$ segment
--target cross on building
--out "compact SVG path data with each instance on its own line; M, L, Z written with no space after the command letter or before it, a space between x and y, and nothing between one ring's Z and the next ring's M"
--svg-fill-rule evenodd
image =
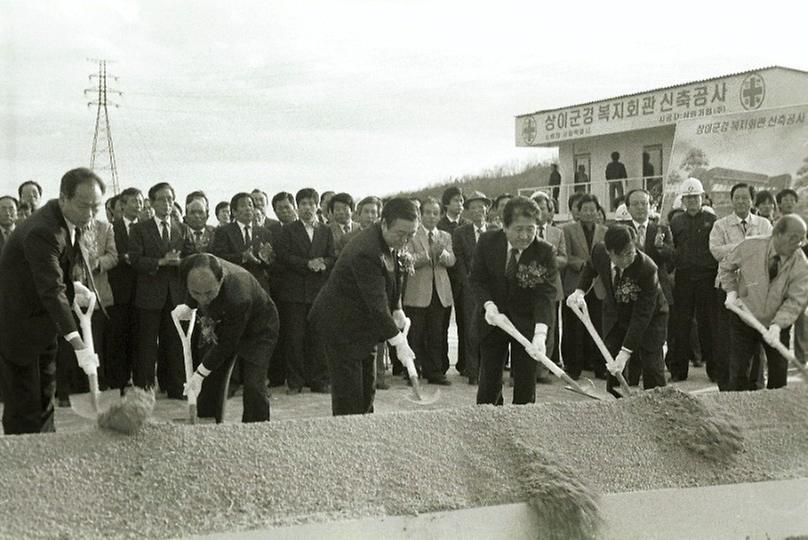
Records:
M535 120L532 118L528 118L523 128L523 136L526 142L531 143L535 138L537 130Z
M757 109L763 100L764 88L762 85L758 87L759 78L755 76L749 78L747 84L743 90L742 94L750 109Z

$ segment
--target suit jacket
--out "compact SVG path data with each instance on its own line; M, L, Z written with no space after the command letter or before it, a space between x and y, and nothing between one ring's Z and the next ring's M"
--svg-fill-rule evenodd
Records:
M451 236L457 228L470 222L469 220L460 216L457 222L451 222L445 214L444 214L437 223L437 229L448 232ZM460 274L457 268L450 268L448 271L449 276L453 289L453 294L456 296L460 294L465 279Z
M564 272L568 262L564 232L559 228L552 225L545 225L544 240L552 246L554 250L558 271L556 283L557 291L558 289L556 300L561 301L565 299L564 290L561 277Z
M395 336L399 331L392 317L392 311L401 308L403 273L398 257L392 253L383 238L380 224L376 224L360 232L346 245L325 284L320 291L310 312L310 317L323 337L357 355L369 355L375 345Z
M277 248L277 259L280 272L283 276L284 286L277 293L278 300L284 302L311 304L327 280L335 261L335 252L333 235L328 227L319 223L315 223L313 238L310 240L302 222L298 220L283 227ZM307 265L308 261L322 256L326 266L325 271L315 272L309 269Z
M503 229L482 234L477 244L469 284L473 290L477 305L477 317L482 318L485 302L492 301L496 304L500 312L508 316L515 326L530 339L533 335L536 323L543 323L550 327L553 321L554 304L557 293L556 287L557 271L555 258L552 247L545 241L536 238L522 253L518 261L516 276L509 278L505 275L508 252L507 238ZM480 320L481 337L487 335L493 327ZM531 276L531 269L536 269L541 275L535 277Z
M173 249L179 251L182 257L194 253L193 243L189 237L185 225L171 219L170 241L165 244L154 218L130 226L129 257L132 267L137 271L137 277L134 303L137 308L151 310L159 310L168 304L174 306L184 301L185 294L180 283L178 266L159 266L157 261Z
M74 296L71 268L80 263L75 257L68 228L57 199L48 202L25 221L18 225L7 241L0 257L0 350L6 360L12 362L35 361L36 356L53 344L57 336L64 336L76 330L71 304Z
M335 240L335 253L338 258L342 251L348 243L362 231L361 226L356 226L358 227L352 229L348 234L342 234L339 239Z
M673 281L669 273L673 270L675 251L673 245L672 235L669 228L665 225L658 224L649 220L646 230L646 235L644 244L641 248L643 252L650 256L657 266L659 282L669 306L673 304ZM664 236L662 247L657 248L655 244L655 237L661 231ZM633 220L628 222L628 225L636 230Z
M198 314L199 325L210 325L216 338L214 345L206 353L201 363L208 369L213 370L237 355L246 362L260 364L267 363L278 340L279 322L276 306L261 284L247 270L226 261L221 261L224 273L223 282L218 295L204 310L200 310ZM199 307L189 294L186 303L193 308Z
M564 296L568 295L574 291L578 285L580 273L590 257L591 252L587 245L585 234L582 224L576 221L561 226L566 244L567 258L567 266L563 274ZM592 247L603 240L607 227L596 223L592 241ZM602 300L605 295L605 290L598 277L594 282L594 289L597 298Z
M2 251L3 247L6 242L6 240L1 231L0 234L0 253L2 253Z
M424 227L419 227L414 236L408 243L407 250L414 255L415 273L408 276L403 302L405 306L425 308L431 304L434 283L442 305L446 307L452 306L453 300L452 289L446 269L455 265L456 259L452 249L452 237L447 232L434 229L432 241L442 246L449 255L445 262L433 261L430 257L428 234Z
M126 259L129 251L130 236L127 232L124 220L120 219L113 221L113 227L114 239L119 263L108 271L108 278L115 305L130 305L134 300L135 285L137 280L137 272ZM133 223L130 227L134 227L136 223Z
M250 272L266 290L275 285L269 274L274 260L264 261L258 257L259 250L262 244L268 243L275 248L275 243L268 228L260 226L251 226L251 244L250 248L254 256L259 259L260 263L248 262L243 261L243 254L247 249L239 223L235 221L220 227L214 237L210 252L218 257L243 268Z
M578 289L587 290L596 277L600 277L607 291L602 306L603 330L604 340L613 330L623 335L622 346L632 351L640 349L652 351L661 349L667 335L667 321L668 305L659 283L656 265L646 253L638 251L633 262L624 270L620 281L621 287L630 287L634 289L626 295L621 294L619 299L615 292L610 260L604 244L600 243L593 248L591 260L586 264L581 274Z
M93 278L96 288L100 304L106 308L114 303L113 293L109 279L108 272L118 265L118 253L114 237L113 226L105 222L93 220L90 227L82 237L82 242L86 241L86 252L89 266L93 271Z
M213 247L217 228L211 225L205 225L201 232L200 238L198 240L193 229L186 224L188 236L193 246L194 253L210 253Z
M456 276L462 283L466 283L473 266L473 258L477 243L474 224L469 222L459 226L455 229L452 235L452 244L456 258L455 271ZM484 232L498 229L498 227L489 223L485 223Z

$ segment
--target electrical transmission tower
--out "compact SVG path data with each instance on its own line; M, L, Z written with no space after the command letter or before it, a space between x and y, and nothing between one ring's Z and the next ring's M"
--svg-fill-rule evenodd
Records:
M108 111L109 106L116 107L120 106L109 100L109 96L115 94L120 96L121 92L107 87L108 78L116 82L118 78L107 73L107 60L99 59L89 59L87 60L98 64L98 72L89 76L90 82L97 77L97 88L91 88L84 90L85 95L94 94L95 100L88 102L88 106L97 105L97 111L90 163L90 168L99 171L108 171L112 181L112 193L118 195L120 189L118 179L118 175Z

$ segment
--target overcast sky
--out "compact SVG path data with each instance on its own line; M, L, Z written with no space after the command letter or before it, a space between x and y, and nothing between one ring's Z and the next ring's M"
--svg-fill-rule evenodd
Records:
M258 185L271 193L308 186L363 195L388 193L494 167L552 158L552 151L514 147L514 115L776 64L808 70L804 21L807 8L784 2L712 6L705 1L647 2L599 2L589 6L580 2L495 2L381 1L141 2L106 0L97 2L0 1L0 175L3 193L13 192L21 181L33 177L45 186L47 198L57 195L59 178L67 169L88 164L96 115L82 91L93 86L87 76L97 68L87 58L113 59L110 69L120 79L110 85L123 92L110 116L121 184L145 188L162 179L174 182L180 195L202 187L216 200Z

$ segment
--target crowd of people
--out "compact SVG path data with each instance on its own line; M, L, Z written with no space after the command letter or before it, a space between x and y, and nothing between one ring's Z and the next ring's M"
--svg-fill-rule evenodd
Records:
M793 212L799 195L788 188L773 196L740 182L731 188L733 213L719 219L704 202L706 195L699 179L686 179L676 206L662 221L652 210L650 193L640 188L628 192L610 223L595 194L575 192L567 202L573 220L556 225L558 204L552 187L529 198L505 193L493 197L452 186L438 198L421 199L366 197L356 203L350 194L304 188L294 193L241 192L213 206L203 191L188 193L181 204L171 183L157 183L145 193L133 186L105 199L106 184L89 169L74 169L63 176L58 197L47 202L37 181L23 182L17 196L0 196L0 389L5 402L3 421L5 433L53 431L53 404L69 406L69 394L88 390L85 373L97 368L101 389L155 388L171 399L184 399L189 389L200 394L199 416L219 416L224 388L243 387L244 421L269 420L268 388L278 387L295 396L304 390L332 394L333 414L372 413L375 390L389 388L386 357L392 361L392 376L408 377L404 364L413 360L421 377L430 384L449 385L449 331L453 311L458 335L457 371L477 390L477 403L502 404L502 370L510 369L515 404L535 402L536 384L551 381L543 357L561 366L575 380L587 369L614 389L616 373L625 371L629 384L650 388L688 379L689 366L705 364L707 374L723 391L785 386L787 364L774 342L788 345L793 325L798 358L808 346L804 310L808 301L808 262L804 254L805 222ZM90 353L69 308L72 301L89 291L99 299L92 326L95 354ZM199 312L192 342L195 375L186 382L181 343L171 314L187 318L193 308ZM575 312L585 307L613 357L605 359ZM760 336L728 309L741 303L769 329ZM524 348L502 329L505 318L532 342ZM103 203L107 220L95 218Z

